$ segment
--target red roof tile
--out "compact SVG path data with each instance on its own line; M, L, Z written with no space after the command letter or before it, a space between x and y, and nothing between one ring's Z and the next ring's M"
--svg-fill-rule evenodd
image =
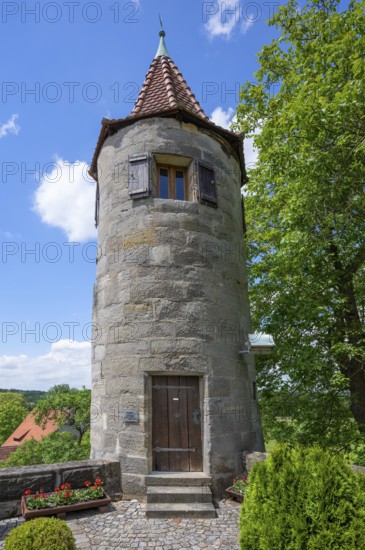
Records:
M7 447L0 446L0 461L5 461L10 455L12 453L17 449L17 446L5 446Z
M173 117L189 122L206 129L223 138L227 144L236 155L241 167L242 185L247 181L247 175L245 170L243 150L243 134L237 134L216 125L207 117L181 73L167 52L164 40L165 33L161 30L160 35L161 39L159 49L151 65L131 114L127 118L110 120L105 118L102 121L102 127L90 167L89 173L97 182L97 160L102 147L106 139L121 128L133 124L138 120L153 117Z
M153 61L146 76L145 80L130 116L137 116L163 112L176 108L183 108L207 120L208 118L201 107L175 63L168 56L158 56Z
M32 439L39 441L44 437L56 431L60 427L53 421L49 420L46 424L44 429L35 422L34 414L31 412L7 440L3 443L2 447L17 446L21 445L24 441Z

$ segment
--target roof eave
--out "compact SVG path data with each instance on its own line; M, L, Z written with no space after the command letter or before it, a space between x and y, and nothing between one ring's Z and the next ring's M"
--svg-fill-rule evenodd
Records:
M177 107L169 110L159 111L151 113L130 116L120 119L102 119L102 128L98 140L94 155L90 167L89 173L97 182L97 161L102 147L107 137L114 134L120 129L131 125L141 120L146 119L160 117L180 117L180 119L195 123L199 127L208 129L226 139L238 156L241 170L242 185L248 181L244 160L243 145L244 134L232 132L215 124L211 120L203 118L181 107Z

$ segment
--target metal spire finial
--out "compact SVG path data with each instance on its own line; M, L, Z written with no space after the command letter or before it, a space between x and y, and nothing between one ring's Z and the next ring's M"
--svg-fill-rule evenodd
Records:
M159 47L155 57L156 58L160 56L170 57L167 50L164 38L166 35L165 31L163 29L163 22L161 16L162 15L159 15L160 25L161 25L161 29L159 33L160 39Z

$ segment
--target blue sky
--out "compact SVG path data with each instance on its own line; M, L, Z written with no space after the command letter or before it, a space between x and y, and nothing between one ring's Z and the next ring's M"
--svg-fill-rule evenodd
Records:
M159 13L163 18L168 50L207 114L218 124L227 126L234 115L240 83L252 79L257 68L256 53L275 36L275 29L267 27L266 21L282 2L272 1L239 2L235 0L204 2L197 0L149 0L86 2L2 2L0 23L1 73L0 146L1 183L0 219L1 259L0 313L1 323L0 360L0 388L46 389L57 383L70 383L73 387L90 386L90 330L93 286L95 278L96 233L94 226L94 182L86 175L97 141L102 117L119 118L129 115L158 45ZM252 147L248 144L248 162L253 160Z

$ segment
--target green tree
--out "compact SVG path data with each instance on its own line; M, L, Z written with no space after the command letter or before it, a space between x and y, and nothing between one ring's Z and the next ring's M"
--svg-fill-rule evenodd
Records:
M258 53L259 68L255 82L243 85L236 128L254 137L259 156L257 163L249 172L250 178L245 204L248 230L247 239L251 298L254 328L274 335L277 345L276 353L258 362L258 374L266 435L280 439L290 439L348 449L359 437L364 442L365 426L365 214L365 29L364 1L351 1L346 10L340 9L338 0L316 0L299 9L295 1L289 0L269 21L279 30L279 37Z
M59 462L63 462L79 460L87 460L90 455L90 449L89 432L85 433L80 445L70 433L64 432L56 432L43 438L39 443L33 439L26 441L13 453L9 457L6 461L0 463L0 468L41 464L51 464Z
M29 465L42 464L42 458L41 449L38 442L32 439L26 441L19 446L16 451L10 455L6 461L0 462L0 468L3 468L17 466L24 466Z
M53 420L60 426L66 423L78 432L78 443L81 443L83 437L90 427L90 419L91 391L86 389L85 387L81 390L71 388L67 385L61 385L52 387L47 395L38 402L34 411L36 422L43 426L49 420Z
M28 413L27 405L22 394L21 393L7 392L0 392L0 445L7 439L26 417Z

